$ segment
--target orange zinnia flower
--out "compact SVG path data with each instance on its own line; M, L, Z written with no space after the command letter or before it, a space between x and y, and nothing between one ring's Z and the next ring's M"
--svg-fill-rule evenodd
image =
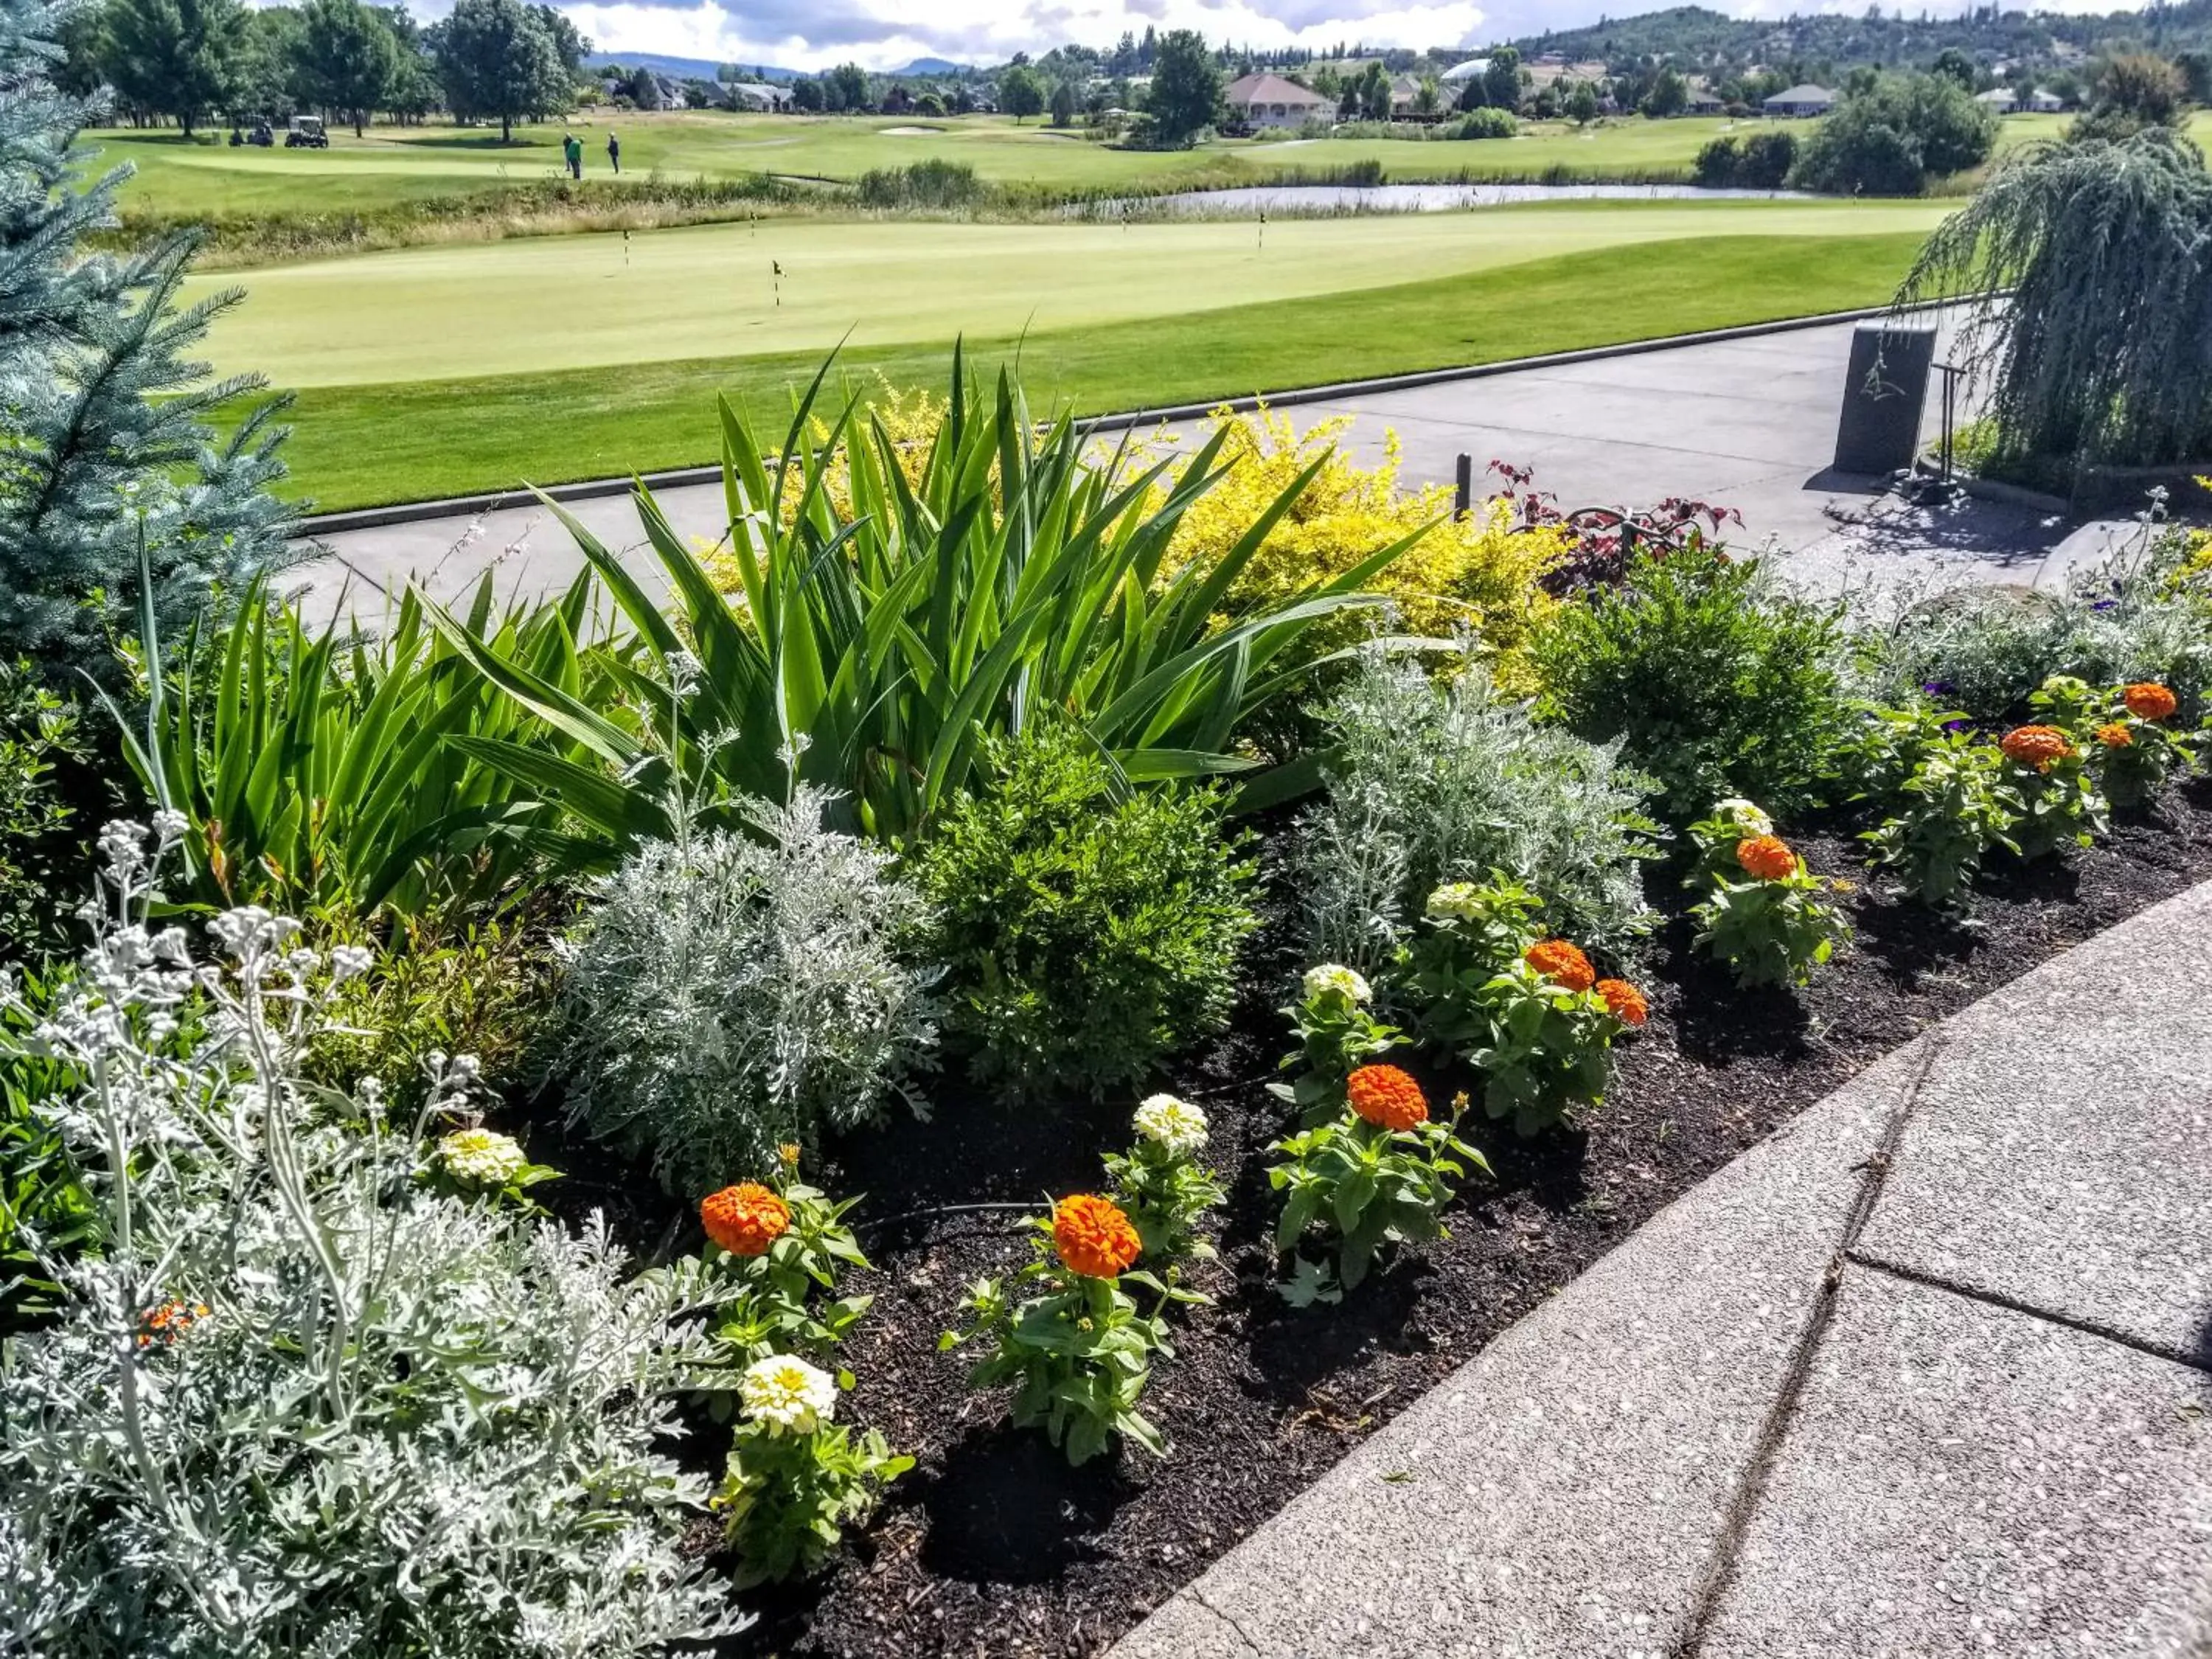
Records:
M1625 981L1609 979L1597 981L1595 989L1604 1000L1613 1017L1630 1027L1642 1027L1649 1019L1649 1005L1644 994L1633 985Z
M1771 834L1747 838L1738 844L1735 854L1740 866L1748 873L1763 880L1781 880L1794 873L1797 866L1797 857L1786 842Z
M2124 690L2123 700L2127 708L2139 718L2149 721L2160 721L2172 716L2178 708L2178 699L2171 690L2158 683L2139 683L2128 685Z
M701 1201L700 1214L708 1237L716 1244L734 1256L753 1257L763 1255L790 1225L790 1210L782 1199L763 1186L748 1182L721 1189Z
M1054 1206L1052 1227L1054 1246L1062 1263L1072 1272L1088 1278L1113 1279L1135 1261L1141 1249L1139 1237L1128 1217L1112 1201L1095 1195L1078 1194L1061 1200Z
M1555 939L1540 941L1527 951L1523 959L1536 970L1575 993L1590 990L1595 980L1595 971L1583 951L1566 940Z
M2119 749L2132 746L2133 740L2131 729L2124 723L2112 722L2101 726L2097 731L2096 735L2100 743L2109 749Z
M143 1348L149 1346L158 1338L172 1341L190 1328L198 1321L208 1317L210 1310L205 1304L187 1304L181 1301L173 1299L143 1316L147 1329L137 1335L137 1346Z
M2063 732L2050 726L2028 725L2008 731L2001 740L2000 748L2006 757L2023 767L2031 767L2039 772L2047 772L2052 764L2073 753L2072 745Z
M1352 1109L1361 1120L1392 1131L1408 1130L1429 1120L1429 1108L1418 1081L1401 1068L1388 1065L1370 1065L1355 1069L1347 1079L1347 1094Z

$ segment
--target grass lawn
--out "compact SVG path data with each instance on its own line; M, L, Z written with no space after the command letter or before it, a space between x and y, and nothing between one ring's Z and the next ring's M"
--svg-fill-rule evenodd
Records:
M1699 148L1712 137L1767 125L1702 118L1654 122L1631 117L1580 133L1563 124L1531 124L1516 140L1474 142L1340 139L1263 143L1223 141L1191 152L1153 153L1115 149L1038 125L993 117L932 122L881 118L799 118L677 112L672 114L579 115L588 179L608 177L603 143L610 126L622 137L626 175L726 178L765 172L849 181L866 171L939 156L967 162L986 179L1074 191L1267 178L1291 167L1322 168L1373 159L1397 182L1467 176L1524 178L1558 169L1584 177L1686 175ZM96 135L109 161L129 159L140 171L125 190L125 205L170 216L354 211L558 176L562 126L520 126L511 146L476 129L372 127L362 140L341 129L327 151L229 149L220 133L188 145L176 134L112 131ZM2006 149L2060 132L2069 118L2028 115L2007 119L2001 141ZM2212 113L2197 114L2192 130L2202 143L2212 139Z
M1278 222L1261 228L1249 222L981 223L788 219L654 231L625 240L619 234L531 239L420 248L243 272L247 302L217 322L210 353L221 370L258 369L289 388L597 369L618 376L645 362L825 351L843 340L863 348L1037 333L1249 308L1255 304L1456 277L1561 254L1595 255L1632 271L1654 244L1726 235L1830 239L1931 229L1946 210L1936 204L1724 202L1576 203L1446 214ZM195 278L195 296L234 278Z
M1690 176L1698 151L1715 137L1757 130L1768 124L1701 118L1656 121L1632 118L1606 122L1579 131L1566 123L1525 123L1513 139L1466 141L1346 137L1257 143L1239 151L1239 159L1262 167L1320 167L1370 160L1382 162L1387 178L1401 183L1458 177L1520 179L1556 171L1588 178Z
M610 129L621 137L624 174L722 178L763 173L850 180L867 171L941 155L969 163L985 178L1081 190L1214 173L1228 148L1164 154L1114 149L1033 122L1018 126L1003 117L913 124L890 118L793 118L702 112L585 114L572 125L585 143L586 179L611 178L604 145ZM517 126L512 145L480 129L372 127L362 139L335 129L328 150L230 148L223 133L186 144L177 133L112 130L95 134L106 161L131 161L139 172L124 192L125 205L179 215L359 209L417 198L560 177L562 124Z
M1892 294L1921 238L1872 217L1859 235L1716 235L1545 257L1424 280L1043 331L977 328L968 337L972 358L990 364L1019 351L1033 402L1105 411L1517 356L1878 303ZM763 428L781 433L794 392L821 363L818 347L443 380L311 386L301 392L289 454L296 489L325 509L684 465L714 459L714 396L725 392ZM851 386L942 384L951 348L941 332L925 340L855 344L841 359Z

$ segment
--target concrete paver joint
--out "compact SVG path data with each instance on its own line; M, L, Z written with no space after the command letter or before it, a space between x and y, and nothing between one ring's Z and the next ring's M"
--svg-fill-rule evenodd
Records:
M2149 1340L2106 1323L2045 1308L2002 1293L1962 1284L1855 1248L1846 1254L1850 1264L1912 1284L2038 1320L2121 1346L2148 1356L2212 1374L2212 1365L2203 1353Z
M1711 1556L1696 1587L1672 1659L1698 1659L1711 1623L1741 1565L1742 1549L1756 1509L1789 1433L1838 1304L1847 1264L1877 1202L1910 1119L1946 1042L1940 1029L1919 1039L1922 1047L1897 1104L1888 1116L1877 1148L1854 1169L1861 1179L1839 1239L1827 1261L1820 1287L1807 1314L1745 1468L1724 1505Z

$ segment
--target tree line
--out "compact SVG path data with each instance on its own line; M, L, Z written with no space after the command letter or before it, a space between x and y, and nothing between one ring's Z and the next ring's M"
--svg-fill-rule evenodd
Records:
M174 121L188 137L212 120L239 125L312 110L350 124L357 134L376 113L399 123L417 122L441 109L465 121L499 121L505 139L517 119L542 119L569 110L591 43L553 6L521 0L458 0L448 17L418 26L403 5L378 6L358 0L320 0L257 9L235 0L101 0L71 16L58 75L64 89L82 96L106 88L122 118L141 125Z

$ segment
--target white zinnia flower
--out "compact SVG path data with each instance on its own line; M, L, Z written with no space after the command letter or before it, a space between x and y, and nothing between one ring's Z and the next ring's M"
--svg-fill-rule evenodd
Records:
M1148 1097L1135 1110L1133 1127L1139 1136L1156 1144L1175 1157L1194 1155L1205 1144L1210 1129L1204 1114L1197 1108L1176 1097L1163 1093Z
M753 1363L740 1375L737 1388L746 1418L766 1426L771 1434L809 1435L833 1418L836 1402L836 1383L829 1374L794 1356L770 1355Z
M1356 971L1342 964L1329 963L1315 966L1305 972L1303 982L1305 995L1310 1000L1332 992L1340 993L1354 1003L1364 1003L1370 1000L1371 990L1368 982Z
M1714 810L1716 817L1745 831L1747 836L1761 836L1771 834L1774 827L1770 817L1750 800L1741 798L1731 798L1718 802Z
M1433 890L1426 901L1426 912L1431 917L1470 920L1477 914L1479 889L1474 884L1462 882L1445 884Z
M484 1187L502 1187L527 1168L528 1160L519 1144L510 1137L479 1127L457 1131L443 1137L438 1143L437 1152L445 1170L458 1180Z

